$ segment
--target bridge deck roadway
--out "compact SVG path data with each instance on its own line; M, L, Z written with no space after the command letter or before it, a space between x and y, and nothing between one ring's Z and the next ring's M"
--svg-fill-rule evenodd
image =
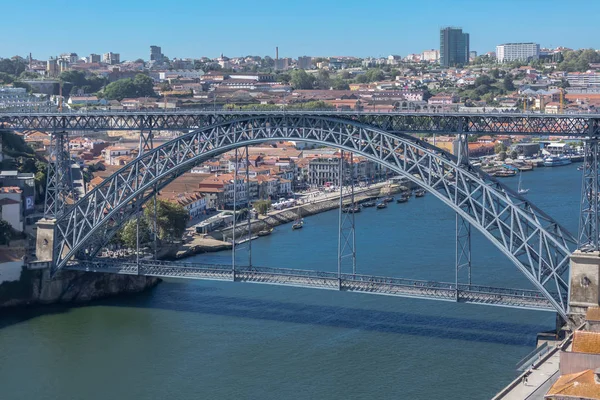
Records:
M532 290L499 288L485 286L461 284L438 282L419 280L362 275L342 274L338 277L337 273L304 270L260 267L236 266L235 274L230 265L202 264L141 260L138 267L136 262L98 259L94 261L79 261L69 264L65 269L92 272L150 276L165 278L178 278L246 282L344 291L448 301L490 305L535 310L556 311L541 293Z

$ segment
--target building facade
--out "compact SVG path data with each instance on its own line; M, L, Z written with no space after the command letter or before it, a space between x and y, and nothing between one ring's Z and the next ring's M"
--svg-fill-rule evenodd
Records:
M540 52L540 48L539 44L533 43L507 43L496 46L496 54L497 62L501 63L517 61L530 61L539 59Z
M312 58L307 56L300 56L302 57L298 57L297 63L297 67L300 69L305 69L303 70L311 69L312 67Z
M121 63L120 62L120 54L116 53L108 52L110 53L105 53L103 56L103 62L107 64L113 65Z
M164 58L161 47L157 46L150 46L150 61L162 62Z
M432 50L427 50L423 51L422 56L422 61L431 62L438 62L439 60L440 55L439 50L431 49Z
M470 50L469 43L470 38L468 33L463 33L462 28L447 27L440 30L440 64L444 67L449 67L463 65L469 63L469 54Z

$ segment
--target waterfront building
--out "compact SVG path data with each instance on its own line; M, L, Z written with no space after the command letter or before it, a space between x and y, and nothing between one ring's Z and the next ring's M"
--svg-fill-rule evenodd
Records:
M469 60L469 54L470 50L469 43L470 39L468 33L463 33L462 28L449 27L440 29L440 64L444 67L449 67L467 64Z
M530 61L539 59L540 52L540 48L539 44L533 43L507 43L496 46L496 54L497 62L501 63L517 61Z

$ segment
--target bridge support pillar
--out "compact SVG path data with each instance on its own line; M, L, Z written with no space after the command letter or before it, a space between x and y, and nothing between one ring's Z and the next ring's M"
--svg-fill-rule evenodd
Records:
M41 219L36 224L37 228L36 247L36 256L38 261L48 261L52 262L54 259L54 236L56 221L55 219Z
M569 311L570 320L575 324L582 322L589 307L596 307L600 305L600 251L584 252L577 250L571 256L570 266Z

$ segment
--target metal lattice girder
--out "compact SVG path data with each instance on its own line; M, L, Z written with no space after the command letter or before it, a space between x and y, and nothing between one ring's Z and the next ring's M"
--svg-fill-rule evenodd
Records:
M503 252L549 301L561 316L566 318L568 289L567 280L571 250L576 244L576 239L556 222L521 196L480 170L468 165L459 167L456 157L408 135L389 133L363 124L333 118L297 116L287 114L243 118L204 128L179 137L144 154L119 170L90 192L72 208L59 217L55 228L54 269L59 269L86 247L85 255L94 255L110 238L112 233L135 212L135 200L138 196L145 202L154 186L160 190L179 175L206 160L235 148L275 140L305 141L342 149L365 157L406 177L429 191L460 215Z
M452 134L464 132L488 134L555 135L587 136L600 134L600 115L579 115L575 114L561 115L528 114L514 113L510 114L498 113L479 114L461 113L393 112L316 110L272 111L189 111L175 110L160 112L144 112L136 111L120 112L116 111L84 113L0 113L0 125L15 130L24 130L33 129L47 131L64 130L73 131L96 130L140 130L145 129L186 131L238 119L267 118L288 115L296 117L323 117L350 120L384 130L398 132L434 132Z
M600 182L600 145L598 137L593 137L586 140L584 146L584 159L582 181L582 186L578 248L582 251L596 251L600 250L600 215L599 210L600 200L599 196Z
M456 216L456 258L455 262L456 272L456 282L457 286L462 280L469 285L471 284L471 227L469 223L457 213Z
M351 274L339 274L332 272L250 266L238 266L234 276L230 265L197 264L176 261L172 262L141 260L139 264L121 260L105 259L93 261L82 261L68 265L66 269L73 270L132 275L138 274L166 278L176 278L263 283L287 286L296 286L374 294L447 301L457 301L474 304L491 305L545 311L554 311L553 305L537 291L520 289L511 289L474 285L468 285L440 282Z
M354 188L354 171L353 156L351 152L349 155L349 161L348 165L350 170L347 174L345 167L345 155L343 149L340 153L338 172L338 181L340 198L339 209L338 244L338 275L341 275L346 269L350 269L354 275L356 272L356 250L355 227L355 216L354 209L355 205ZM349 201L347 205L344 204L345 189L349 197ZM344 207L348 208L344 213Z
M70 198L73 203L78 200L73 189L73 184L70 155L69 150L69 141L67 132L55 132L51 137L51 141L50 146L51 150L47 173L47 182L45 198L44 218L49 219L55 218L65 210L69 201L66 199Z

